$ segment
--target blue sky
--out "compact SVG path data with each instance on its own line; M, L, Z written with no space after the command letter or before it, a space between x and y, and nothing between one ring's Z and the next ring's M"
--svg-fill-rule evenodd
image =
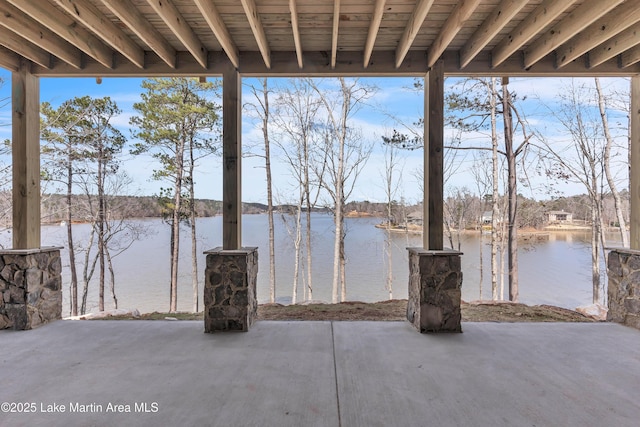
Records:
M384 169L384 157L381 136L389 134L394 127L400 127L388 115L394 115L409 125L423 115L423 95L411 89L413 78L389 78L385 79L363 79L367 83L375 85L380 89L370 103L355 118L353 123L362 129L363 137L374 143L374 149L352 196L353 200L384 201L382 173ZM110 96L118 105L123 112L114 122L132 144L133 140L129 126L129 119L134 113L133 104L140 100L142 79L116 78L103 78L101 84L90 78L41 78L41 100L57 105L76 96L90 95L94 97ZM527 100L521 103L530 123L543 132L551 140L562 144L568 140L548 110L555 105L557 95L568 82L562 79L513 78L510 85L521 97L527 95ZM162 184L151 180L151 173L156 165L149 156L128 156L123 166L135 183L130 193L148 195L156 193ZM243 200L249 202L265 202L266 196L263 160L256 157L248 157L243 160ZM222 183L219 157L211 157L202 162L196 180L196 197L222 199ZM403 167L403 183L397 197L412 202L418 202L422 197L419 184L414 172L422 167L422 150L401 152ZM456 174L450 177L447 186L452 187L466 187L473 192L477 188L469 170L473 162L473 152L459 152L456 161ZM283 194L291 194L291 180L289 171L277 157L274 161L274 182L281 196L281 203L289 202ZM247 146L261 144L261 134L248 117L243 122L243 144ZM0 111L0 140L10 137L10 108L6 107ZM0 76L6 83L0 88L0 99L10 97L10 73L0 69ZM568 183L556 186L565 196L584 192L580 186ZM606 88L616 87L624 91L629 85L621 79L604 79L603 84ZM523 194L540 198L547 198L537 182L532 189L526 189ZM488 138L484 133L467 136L479 144L487 144ZM250 101L252 95L245 89L242 100L246 103ZM625 168L623 162L619 162L618 167L622 172ZM447 86L456 82L451 79L447 79ZM253 81L247 79L244 83L249 85ZM626 188L625 182L620 188Z

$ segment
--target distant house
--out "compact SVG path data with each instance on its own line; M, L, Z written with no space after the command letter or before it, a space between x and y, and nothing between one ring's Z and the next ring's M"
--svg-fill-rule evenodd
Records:
M484 211L481 217L481 224L485 225L493 223L492 222L492 211Z
M407 224L419 225L421 226L423 222L423 212L421 211L413 211L407 215Z
M550 223L573 223L573 217L572 213L563 211L549 211L544 214L545 222Z

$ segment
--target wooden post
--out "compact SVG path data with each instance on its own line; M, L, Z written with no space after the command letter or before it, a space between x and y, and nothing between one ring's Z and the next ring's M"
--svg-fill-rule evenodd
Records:
M443 250L443 184L444 180L443 155L444 111L444 72L443 61L439 60L428 72L425 79L425 87L424 98L425 105L424 118L424 187L425 195L423 203L423 248L433 250Z
M223 250L235 250L241 248L241 215L242 211L241 184L241 80L238 70L228 61L223 73L223 210Z
M18 71L12 73L12 129L13 205L13 249L35 249L41 247L40 228L40 147L39 143L40 131L39 102L39 78L31 74L29 61L21 60Z
M630 249L640 250L640 75L634 75L631 80L631 88L630 147L630 203Z

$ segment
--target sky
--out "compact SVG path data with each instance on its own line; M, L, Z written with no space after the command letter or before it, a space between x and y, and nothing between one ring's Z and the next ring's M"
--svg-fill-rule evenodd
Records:
M350 125L361 129L363 139L373 144L373 150L353 192L350 200L381 202L385 200L383 176L384 172L384 147L381 142L383 135L390 135L394 128L402 129L403 125L410 126L423 114L423 94L413 88L414 78L367 78L362 81L378 87L378 91L353 119ZM128 120L136 113L132 105L140 100L142 79L122 78L103 78L101 85L91 78L40 78L41 100L56 106L76 96L111 97L122 111L113 122L128 140L129 145L135 143ZM569 138L552 112L558 109L558 96L571 81L567 79L537 78L512 78L509 86L519 94L519 103L530 125L545 135L554 144L566 144ZM163 183L151 180L151 173L157 166L149 155L134 156L126 155L122 167L134 179L129 194L146 195L156 194ZM421 186L415 172L423 167L423 150L401 151L402 183L395 197L416 204L422 200ZM242 163L243 179L242 199L246 202L266 202L264 159L247 155ZM210 157L201 162L196 177L196 194L197 198L222 199L222 174L220 157ZM466 187L472 192L477 191L476 180L470 172L474 162L474 153L470 151L457 151L456 159L450 162L456 172L447 179L445 194L452 189ZM276 152L272 165L278 203L293 202L286 196L292 193L292 178L281 156ZM244 114L242 126L242 143L245 148L262 145L262 132L248 114ZM530 173L532 186L520 188L525 196L541 199L549 198L549 193L545 190L543 178ZM0 140L11 138L10 105L5 105L0 111ZM572 195L586 192L579 184L569 183L554 184L555 195ZM465 135L465 143L476 145L491 144L486 132ZM10 73L0 68L0 77L5 81L0 90L0 100L10 98ZM605 89L628 90L628 82L622 79L602 79ZM621 188L626 188L624 157L622 153L616 161L616 170L621 180ZM257 82L251 79L244 79L243 103L251 102L252 96L246 86ZM455 79L446 79L446 90L460 81ZM445 129L445 138L453 134L452 129ZM614 113L615 118L622 121L622 113ZM275 83L287 85L284 78ZM592 83L594 79L584 79L585 83Z

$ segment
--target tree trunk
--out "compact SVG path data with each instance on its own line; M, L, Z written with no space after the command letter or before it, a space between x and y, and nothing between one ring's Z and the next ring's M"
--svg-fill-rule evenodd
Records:
M340 278L341 298L341 302L345 302L347 299L346 271L346 256L345 251L344 232L340 241ZM343 223L343 229L344 227L344 221Z
M66 226L68 245L68 249L70 268L71 281L70 285L71 289L71 316L78 316L78 279L75 258L75 248L72 229L72 197L73 177L72 158L70 154L68 158L67 175L66 213Z
M592 232L591 241L592 271L593 304L599 303L600 299L600 274L599 251L599 221L597 207L593 202L591 209Z
M299 200L296 213L295 236L294 245L295 251L294 270L294 274L292 290L292 304L297 304L297 292L299 279L300 259L301 239L302 241L301 230L301 206L302 202L300 198Z
M108 248L106 248L106 253L108 268L110 275L110 289L112 297L114 304L114 308L118 310L118 301L115 290L115 274L114 270L111 256L110 252Z
M494 301L498 299L498 286L497 282L498 270L498 262L497 258L498 246L498 221L500 213L498 202L499 198L499 175L498 152L498 143L496 117L496 103L497 97L496 82L496 78L491 78L491 118L492 140L492 211L491 234L491 280L492 298Z
M193 139L191 139L189 147L189 154L190 158L188 174L189 174L189 211L191 235L191 244L192 284L192 292L193 312L196 313L199 311L199 291L198 287L199 281L198 276L198 266L197 257L198 253L197 248L197 235L196 218L197 220L195 201L194 176L195 163L194 154Z
M614 180L610 168L611 149L613 142L613 138L610 132L606 110L606 102L601 87L599 78L595 77L595 83L598 100L599 110L602 122L606 142L603 161L606 179L614 199L614 203L618 225L620 229L621 242L623 247L629 247L629 238L626 229L626 223L623 212L621 197Z
M504 127L505 149L507 160L508 184L508 256L509 292L509 300L513 302L517 302L519 297L518 284L517 241L517 191L516 168L516 155L513 150L513 126L511 112L511 96L508 89L509 79L506 77L502 79L503 101L503 113Z
M104 184L104 179L103 175L104 171L105 154L102 146L100 146L98 152L98 163L97 181L98 203L98 213L97 217L98 237L99 276L99 311L105 311L104 301L105 275L106 270L105 259L105 229L105 207Z
M182 199L181 195L182 187L182 179L184 171L184 140L178 142L176 153L176 166L174 188L174 205L172 215L172 242L171 265L170 300L170 307L169 312L177 312L177 294L178 272L179 250L180 226L180 218Z

